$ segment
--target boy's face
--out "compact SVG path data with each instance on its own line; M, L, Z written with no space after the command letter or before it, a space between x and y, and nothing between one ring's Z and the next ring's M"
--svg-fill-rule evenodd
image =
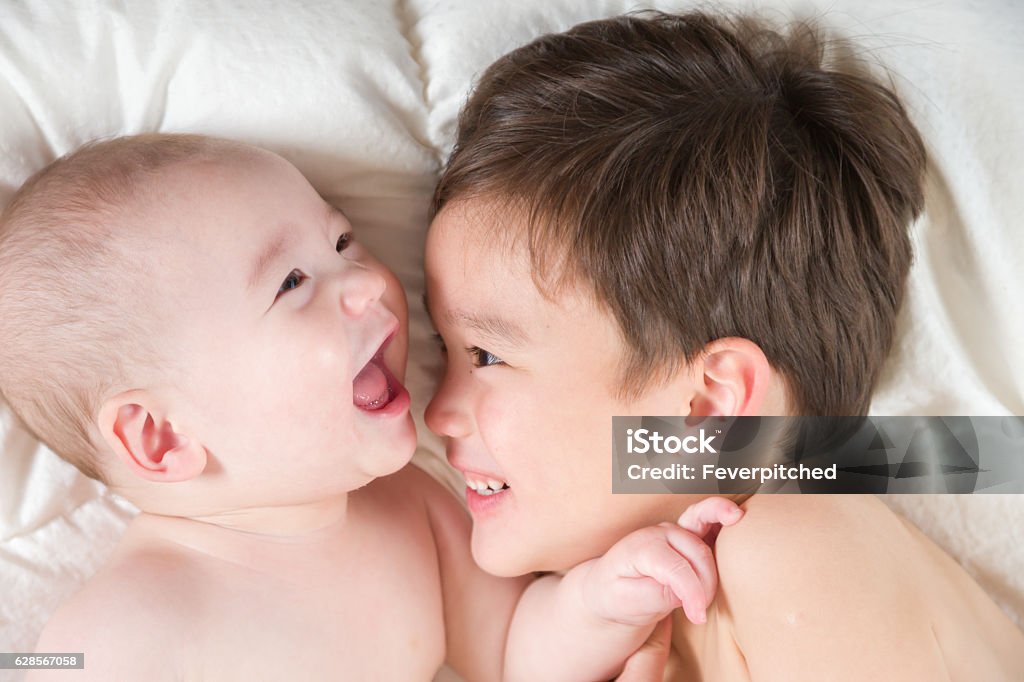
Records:
M394 275L353 238L347 218L327 204L293 166L266 152L249 159L189 164L166 172L140 218L157 226L149 257L159 274L155 333L170 362L170 385L164 388L169 420L177 431L199 439L209 454L206 479L218 477L225 507L296 504L355 488L406 465L415 449L415 430L408 411L408 394L402 385L407 353L407 311L404 293Z
M426 414L426 425L447 440L447 458L467 479L467 501L474 520L472 543L474 557L485 570L502 575L518 575L529 571L563 569L599 554L632 529L657 521L656 496L611 495L611 415L687 414L681 378L651 390L632 402L616 397L624 346L614 319L583 293L570 291L548 300L534 286L527 251L490 242L490 227L496 217L486 202L471 200L446 206L431 225L426 248L426 282L431 316L447 349L447 370ZM489 480L509 486L500 492L479 494L473 487Z

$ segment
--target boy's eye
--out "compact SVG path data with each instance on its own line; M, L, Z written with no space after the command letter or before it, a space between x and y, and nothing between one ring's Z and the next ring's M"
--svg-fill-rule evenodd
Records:
M352 232L341 234L336 244L336 250L339 254L346 249L350 244L352 240Z
M474 366L479 367L484 367L505 364L503 360L488 351L478 347L473 346L467 349L471 356Z
M432 338L435 343L439 348L442 354L445 355L447 354L447 348L442 336L438 333L432 333Z
M287 291L297 288L306 278L304 274L296 269L291 271L279 287L277 294L278 297Z

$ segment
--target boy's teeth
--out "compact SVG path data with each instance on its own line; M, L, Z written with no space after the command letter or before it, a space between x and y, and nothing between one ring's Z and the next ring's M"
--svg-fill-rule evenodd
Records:
M509 487L504 482L494 479L482 480L466 478L466 483L468 487L482 495L490 495L503 490Z

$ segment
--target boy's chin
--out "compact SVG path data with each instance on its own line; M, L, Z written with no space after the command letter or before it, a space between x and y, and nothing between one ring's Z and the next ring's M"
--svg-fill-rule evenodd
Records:
M494 548L486 546L482 547L474 530L472 545L472 557L479 567L491 575L502 577L514 577L522 575L531 571L522 560L522 557L515 557L516 548L511 545L499 548Z
M474 526L471 545L473 559L483 570L492 575L500 577L515 577L534 572L560 570L564 569L558 562L549 560L555 558L548 549L531 543L522 543L519 538L499 537L495 533L483 532ZM572 564L568 564L565 569L571 568Z

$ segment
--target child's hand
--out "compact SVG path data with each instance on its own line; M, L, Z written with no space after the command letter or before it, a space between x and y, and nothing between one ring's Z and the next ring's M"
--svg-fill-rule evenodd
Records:
M650 682L654 680L675 679L672 674L675 666L670 667L672 654L671 646L672 642L671 637L672 621L671 617L665 617L658 624L646 642L635 652L627 660L620 675L616 678L614 682Z
M734 525L744 514L733 501L713 496L691 506L679 517L678 524L664 523L635 531L614 545L603 557L593 560L583 583L583 597L588 608L597 616L608 621L634 626L645 626L657 621L681 605L689 620L698 625L706 621L706 611L717 590L717 569L713 553L709 544L721 526Z

